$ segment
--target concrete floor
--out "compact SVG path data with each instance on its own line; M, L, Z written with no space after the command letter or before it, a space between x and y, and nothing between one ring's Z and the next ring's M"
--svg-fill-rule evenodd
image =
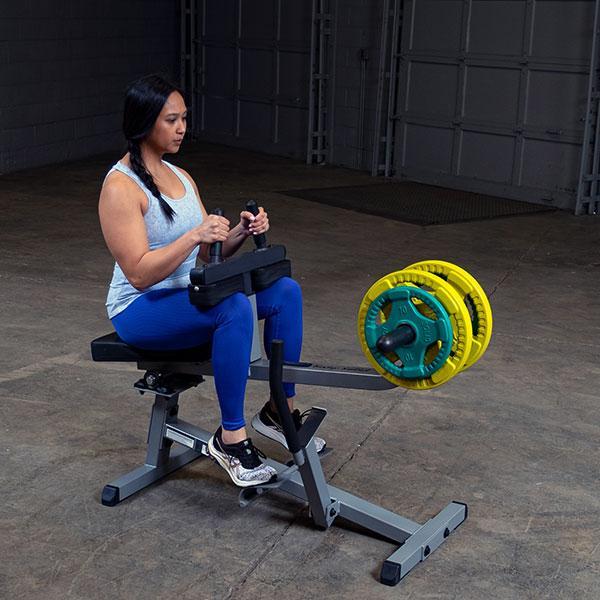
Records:
M143 462L150 399L132 391L139 372L131 365L92 363L88 342L111 330L103 305L112 263L99 232L96 208L101 179L116 155L0 177L0 289L2 324L0 343L1 536L0 597L10 599L221 598L225 599L390 598L598 598L600 582L600 389L600 219L555 213L425 228L297 200L276 192L283 189L370 183L368 175L337 168L310 168L297 162L213 146L195 145L177 159L195 176L208 209L221 205L233 217L244 198L255 197L270 210L272 243L285 243L305 296L305 359L331 364L366 365L355 336L355 317L362 295L376 278L420 259L441 258L471 270L490 295L495 317L493 342L483 360L439 389L428 392L389 391L369 393L322 388L300 387L297 401L302 408L317 404L330 411L321 431L336 452L323 463L326 475L334 484L414 520L424 521L454 499L469 504L469 519L430 558L393 589L377 582L381 562L395 549L391 543L337 525L325 533L313 528L304 505L279 496L263 497L248 510L237 507L237 490L215 464L202 460L111 509L98 501L103 484ZM211 380L183 396L181 416L210 430L218 425L218 410ZM266 384L249 382L246 413L250 417L266 398ZM258 445L280 461L286 454L270 441Z

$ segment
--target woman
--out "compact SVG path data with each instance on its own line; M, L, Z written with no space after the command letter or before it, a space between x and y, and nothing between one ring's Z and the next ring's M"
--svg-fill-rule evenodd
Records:
M209 310L200 310L189 302L187 290L190 270L195 266L197 256L207 263L210 244L221 241L223 258L233 255L248 237L266 232L269 228L268 214L260 207L257 217L246 211L241 211L239 223L232 228L226 217L207 214L193 180L187 172L162 160L164 154L178 152L186 131L186 108L182 93L156 74L135 81L126 92L123 127L129 150L111 169L105 179L99 199L99 215L104 238L116 262L107 298L108 315L121 339L131 345L144 349L172 350L193 347L212 341L212 356L215 384L221 412L221 425L208 442L208 452L227 472L237 485L245 487L271 481L277 472L263 462L264 455L253 444L246 431L243 408L253 330L253 318L249 300L244 294L236 293ZM272 338L284 339L285 360L299 361L302 340L302 300L299 285L291 278L283 278L256 295L258 316L265 319L265 346L268 352ZM285 440L273 402L269 400L251 422L257 431L285 445ZM302 415L293 408L294 385L285 383L286 395L297 426L301 424ZM319 451L326 445L322 439L314 438Z

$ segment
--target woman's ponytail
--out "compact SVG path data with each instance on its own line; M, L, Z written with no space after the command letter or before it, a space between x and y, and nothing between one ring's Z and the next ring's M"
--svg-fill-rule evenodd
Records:
M161 194L153 179L152 175L148 172L144 165L141 153L139 141L129 140L128 145L131 167L133 171L141 180L150 192L156 197L163 212L169 221L173 222L176 213L172 207L168 204Z

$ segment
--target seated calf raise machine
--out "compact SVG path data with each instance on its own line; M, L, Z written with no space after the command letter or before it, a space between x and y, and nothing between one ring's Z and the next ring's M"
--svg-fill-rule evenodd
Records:
M291 266L283 246L267 246L264 234L255 238L257 249L221 263L219 243L211 247L211 263L191 272L190 301L200 307L212 306L233 293L242 292L247 295L254 310L254 330L249 379L269 380L271 394L276 403L293 460L286 465L267 458L267 463L277 470L276 482L240 489L239 506L246 507L261 494L271 491L285 492L309 504L311 518L319 529L328 529L338 516L399 544L399 548L383 563L379 580L386 585L395 585L414 567L429 556L467 517L467 506L460 502L451 502L433 518L421 525L333 486L327 484L312 438L326 415L325 409L313 407L300 430L296 431L283 390L282 382L368 390L390 389L395 386L372 369L320 366L308 362L288 363L283 361L283 341L273 341L270 362L261 356L255 293L267 287L281 277L291 275ZM91 342L92 357L96 361L136 362L145 375L133 385L141 393L155 393L149 428L146 460L143 465L107 484L102 491L102 505L113 506L163 477L199 458L208 456L207 444L212 433L178 418L178 400L180 394L204 381L204 376L212 374L209 345L177 351L148 351L129 346L113 332ZM248 202L247 209L257 214L256 203Z

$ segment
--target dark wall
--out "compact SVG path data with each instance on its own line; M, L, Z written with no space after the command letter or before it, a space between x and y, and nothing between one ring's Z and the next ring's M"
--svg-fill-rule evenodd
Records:
M193 123L194 131L201 139L304 159L307 145L310 60L311 0L207 0L203 5L200 1L196 25L198 32L196 64L200 69L197 91L198 102L194 107Z
M179 2L172 0L103 0L99 2L56 0L35 0L27 2L3 1L0 7L0 173L87 156L122 147L121 119L124 90L128 82L149 72L162 72L178 84L180 47Z
M336 51L335 67L334 110L331 163L347 167L369 170L371 165L375 132L375 118L380 52L383 0L338 0L335 4L337 27L335 39ZM361 104L361 93L364 99Z

